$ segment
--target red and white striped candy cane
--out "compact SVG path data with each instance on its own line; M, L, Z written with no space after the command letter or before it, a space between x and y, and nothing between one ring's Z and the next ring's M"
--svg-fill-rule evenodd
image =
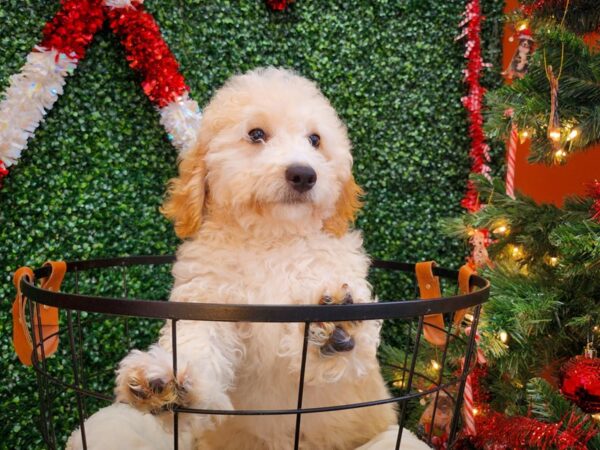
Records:
M472 436L476 435L475 418L473 398L472 379L471 374L469 374L466 379L464 393L463 409L463 413L465 424L465 430L466 434ZM464 371L464 357L462 363Z
M511 131L507 151L507 162L506 185L506 194L510 197L514 199L515 198L514 193L515 166L516 162L516 152L517 148L518 132L517 128L514 122L513 122L511 127Z

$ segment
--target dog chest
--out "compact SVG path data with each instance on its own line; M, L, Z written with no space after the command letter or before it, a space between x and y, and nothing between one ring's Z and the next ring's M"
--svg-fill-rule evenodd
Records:
M184 243L180 248L173 272L175 279L174 293L191 290L198 301L259 304L300 304L315 303L327 290L335 289L343 284L363 284L367 273L369 261L362 248L362 239L356 231L338 239L322 233L306 237L290 239L284 242L278 242L202 239ZM185 301L190 292L186 292L181 299Z

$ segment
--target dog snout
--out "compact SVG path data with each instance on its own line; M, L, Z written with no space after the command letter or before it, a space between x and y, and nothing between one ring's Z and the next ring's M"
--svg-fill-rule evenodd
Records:
M315 185L317 179L317 175L314 169L310 166L298 165L293 165L288 167L285 173L286 179L293 189L301 193L308 191Z

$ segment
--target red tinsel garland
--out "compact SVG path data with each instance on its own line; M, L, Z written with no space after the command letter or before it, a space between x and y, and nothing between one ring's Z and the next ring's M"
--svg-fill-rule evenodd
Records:
M471 372L473 395L473 405L478 410L475 420L477 432L475 436L461 435L456 449L477 448L492 448L496 450L524 450L530 448L568 450L585 450L587 442L599 432L596 426L590 426L589 419L579 420L575 415L556 423L547 423L528 417L518 417L508 416L492 410L489 405L489 394L482 383L487 374L487 368L485 364L477 364Z
M589 184L588 189L588 194L594 199L594 203L592 205L591 209L592 219L596 220L596 221L600 222L600 181L595 180Z
M152 15L143 10L143 5L139 4L131 8L107 9L110 26L114 33L120 37L121 42L125 48L130 67L140 73L143 79L142 88L151 101L160 107L164 107L189 90L185 83L185 79L180 73L177 61L162 38L159 28Z
M466 7L464 20L458 25L465 28L457 39L467 37L465 55L468 60L464 79L468 86L468 94L460 100L468 111L469 129L469 135L471 139L470 157L472 162L471 167L471 173L488 174L490 169L487 165L489 161L489 148L485 142L485 138L483 130L483 117L481 111L485 90L480 83L480 74L485 65L482 58L480 33L482 18L479 0L470 0ZM468 181L467 190L461 204L465 208L471 212L478 210L480 206L477 192L472 182Z
M282 11L286 9L289 3L292 3L293 0L289 1L290 0L266 0L266 3L269 8L274 11Z
M2 186L2 180L5 176L9 175L7 174L9 173L4 164L1 160L0 162L0 189Z
M82 59L85 55L85 51L97 31L101 29L104 21L104 14L101 0L63 0L61 3L61 8L51 21L47 22L43 30L43 39L40 45L48 49L54 49L71 57Z
M557 423L547 423L526 417L512 417L496 412L490 412L479 419L477 426L478 434L469 441L479 448L489 448L491 443L496 450L523 450L534 448L545 450L549 449L566 450L587 450L586 444L597 432L594 427L587 427L589 420L577 420L574 415L569 418L566 424L562 421Z

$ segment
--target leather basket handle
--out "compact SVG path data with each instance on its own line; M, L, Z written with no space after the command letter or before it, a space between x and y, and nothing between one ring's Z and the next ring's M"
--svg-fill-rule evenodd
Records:
M28 325L25 311L27 300L22 294L20 286L21 280L25 277L32 281L35 279L32 269L28 267L21 267L15 272L13 280L17 293L12 306L13 326L13 345L19 359L26 366L32 366L33 340ZM37 343L43 342L43 350L38 344L37 353L37 358L48 357L55 353L58 348L59 340L59 309L44 305L35 306L31 313L34 336ZM41 288L55 292L59 290L66 271L66 263L62 261L48 261L43 265L51 267L49 276L41 279Z
M433 268L436 264L434 261L418 262L415 267L415 273L419 288L421 300L426 300L441 297L441 293L439 277L433 275ZM423 334L426 340L431 344L440 347L445 345L447 340L443 315L439 313L424 316Z

